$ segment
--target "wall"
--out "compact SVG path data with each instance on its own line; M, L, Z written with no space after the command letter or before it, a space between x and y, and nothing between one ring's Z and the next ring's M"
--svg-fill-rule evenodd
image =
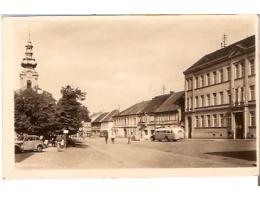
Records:
M210 138L214 139L219 138L223 138L227 139L228 138L233 138L231 137L233 136L228 134L228 129L226 128L194 128L194 131L193 138Z

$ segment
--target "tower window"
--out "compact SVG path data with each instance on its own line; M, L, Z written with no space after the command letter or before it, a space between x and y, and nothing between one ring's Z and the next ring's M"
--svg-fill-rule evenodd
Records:
M27 89L32 88L32 84L31 80L28 80L27 83Z

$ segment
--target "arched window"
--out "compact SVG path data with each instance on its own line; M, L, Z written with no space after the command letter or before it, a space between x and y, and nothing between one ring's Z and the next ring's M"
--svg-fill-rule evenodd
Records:
M27 89L31 88L32 87L32 83L31 80L27 80Z

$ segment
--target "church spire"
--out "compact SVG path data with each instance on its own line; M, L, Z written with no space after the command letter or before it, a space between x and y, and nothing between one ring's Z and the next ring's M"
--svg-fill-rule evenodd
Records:
M22 67L27 68L34 68L32 69L36 68L37 64L34 58L33 57L33 46L30 40L30 31L28 35L28 40L26 45L24 46L26 47L25 58L23 58L23 60L21 64Z
M21 66L24 68L20 74L20 86L22 90L28 89L30 88L36 90L38 89L38 74L35 70L37 64L34 58L33 57L33 50L32 52L33 46L31 42L30 33L30 31L28 35L28 40L26 45L24 46L26 47L25 56L22 61Z

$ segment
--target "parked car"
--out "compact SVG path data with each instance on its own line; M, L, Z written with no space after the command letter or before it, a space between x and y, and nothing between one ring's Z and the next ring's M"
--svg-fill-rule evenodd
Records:
M36 151L40 152L47 147L42 140L40 140L39 136L33 135L26 135L28 136L23 136L25 137L21 140L16 140L15 143L15 152L28 151Z
M179 140L184 139L184 132L183 128L179 127L175 127L171 128L159 128L155 130L153 135L151 136L151 140L154 141L171 141L175 141Z

